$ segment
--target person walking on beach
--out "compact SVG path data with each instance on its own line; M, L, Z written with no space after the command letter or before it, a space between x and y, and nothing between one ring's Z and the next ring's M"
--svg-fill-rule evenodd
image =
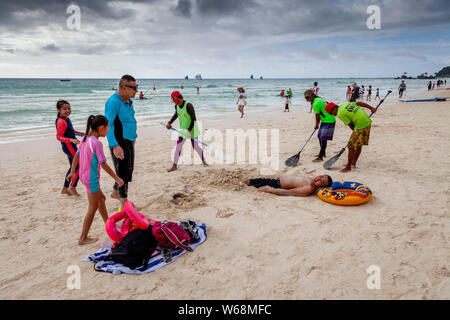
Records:
M320 97L318 97L314 94L312 90L305 90L304 95L305 99L310 102L314 110L315 116L315 129L319 129L318 134L320 149L319 153L313 161L314 162L318 162L323 161L323 159L326 155L327 141L333 139L334 130L336 120L334 116L330 114L325 111L326 101ZM318 127L320 122L320 128Z
M243 181L246 185L256 187L260 192L264 192L282 196L311 196L319 187L330 187L333 182L332 178L328 175L323 175L312 178L307 177L301 178L294 176L283 175L276 179L266 178L261 178L247 179Z
M286 99L284 112L287 112L285 111L289 112L289 107L291 103L290 97L288 96L286 96Z
M69 183L67 177L70 173L72 165L73 159L75 157L77 150L77 146L80 140L76 139L76 135L82 136L84 133L74 130L74 129L70 120L69 117L71 113L71 107L68 101L63 100L59 100L56 105L57 113L57 117L55 121L56 129L57 132L56 135L57 140L61 142L63 152L67 155L69 162L70 167L66 174L63 187L61 191L61 194L80 196L80 194L78 194L76 189L79 178L78 177L78 169L77 167L75 178Z
M247 103L246 101L247 97L246 93L243 87L236 88L239 93L238 99L236 103L238 105L238 109L241 114L241 118L243 118L244 114L244 108Z
M379 88L377 88L376 91L376 95L374 99L375 101L378 97L378 100L380 100L379 92Z
M399 91L399 98L402 98L403 94L406 90L406 85L403 79L401 83L402 84L400 84L398 89Z
M138 85L135 78L129 75L125 75L120 79L118 91L109 98L105 105L105 116L108 120L110 129L107 134L107 138L112 158L116 173L124 182L120 187L116 181L113 187L112 198L119 199L122 207L128 198L128 185L132 180L132 175L134 170L135 150L135 144L137 137L137 123L132 98L134 98L138 90Z
M170 172L177 170L177 166L180 155L185 141L191 137L196 138L200 135L200 131L197 125L196 121L196 117L194 108L192 104L184 100L183 97L179 91L173 91L171 95L171 99L175 104L175 112L170 121L167 123L166 128L170 129L173 122L178 118L179 122L180 129L185 135L185 137L179 136L177 142L176 148L174 156L173 166L167 171ZM191 139L192 148L197 152L200 157L202 161L204 166L209 165L205 162L203 151L198 144L198 142Z
M352 85L352 93L350 98L350 102L355 102L359 97L359 88L356 83L355 81Z
M78 243L80 245L91 244L99 239L93 238L89 238L88 234L96 212L98 210L105 224L108 218L107 209L105 205L105 197L100 187L100 167L102 167L116 182L120 187L124 184L123 180L118 177L106 162L106 158L103 152L103 146L98 138L106 136L109 130L108 121L105 116L99 115L96 116L92 115L88 117L86 133L74 158L70 173L67 178L68 181L74 179L77 174L76 172L79 163L79 175L81 182L85 185L89 200L88 210L84 219L82 230Z
M361 153L363 145L368 145L371 125L372 121L365 111L361 107L369 109L373 113L377 112L375 108L363 102L348 102L339 106L332 102L330 102L325 107L325 111L330 114L338 117L346 125L352 130L352 134L347 144L349 150L348 157L348 161L346 167L341 170L341 172L350 172L352 167L355 168L358 159Z
M429 81L428 86L428 90L429 92L432 88L432 83L433 82Z
M364 85L362 85L361 88L359 95L359 99L362 100L363 100L364 97L365 89Z
M346 94L346 100L349 101L350 101L351 96L352 92L352 90L350 86L348 86Z
M371 101L372 86L370 84L369 86L367 96L366 101Z
M318 96L318 92L319 90L318 86L318 82L314 82L313 85L313 86L310 90L315 94L313 95ZM311 102L311 105L309 113L312 113L313 108L313 104Z

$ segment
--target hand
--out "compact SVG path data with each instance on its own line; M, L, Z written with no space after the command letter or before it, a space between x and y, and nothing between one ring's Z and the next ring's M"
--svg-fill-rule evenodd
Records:
M77 145L81 142L79 140L75 138L76 139L70 139L70 143L71 142L75 144Z
M122 186L124 185L124 181L120 178L118 176L116 180L115 180L120 188Z
M316 131L319 127L319 125L317 123L314 128Z
M375 113L377 111L376 108L372 107L371 108L372 113Z
M124 159L124 154L123 149L119 146L115 146L113 149L114 156L119 159L122 160Z
M75 175L76 174L71 172L66 178L66 179L69 183L74 177Z
M271 191L273 188L269 186L264 186L259 188L258 187L257 191L271 193Z
M167 129L170 129L171 128L171 124L169 121L166 126Z

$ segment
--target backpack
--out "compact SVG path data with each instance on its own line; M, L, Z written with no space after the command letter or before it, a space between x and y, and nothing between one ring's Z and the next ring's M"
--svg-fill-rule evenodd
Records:
M181 248L188 251L194 251L188 245L191 241L191 237L187 231L176 223L164 221L164 222L158 221L154 223L152 230L153 235L158 243L162 248L167 247L172 249Z
M104 260L110 260L124 265L132 269L135 269L141 266L145 269L152 254L155 250L158 244L152 232L152 226L149 226L149 228L145 230L139 229L134 230L121 239L111 251L110 255Z

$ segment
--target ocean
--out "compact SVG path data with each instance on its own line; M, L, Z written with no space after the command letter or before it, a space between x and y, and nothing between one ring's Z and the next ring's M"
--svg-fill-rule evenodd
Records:
M382 98L389 89L393 91L391 99L398 98L397 90L400 80L390 78L344 79L330 79L325 79L214 79L194 80L174 79L137 79L139 90L144 92L147 100L133 99L138 125L169 120L174 111L174 106L170 98L170 93L175 90L180 91L186 99L194 105L198 119L215 119L220 121L224 114L233 112L238 115L236 103L238 95L236 88L241 86L245 88L247 95L246 113L283 111L285 100L278 96L281 90L293 90L292 108L299 108L305 112L309 112L309 104L303 99L303 91L312 87L314 81L318 81L319 95L328 101L339 103L345 102L347 86L356 81L359 86L364 85L367 93L368 86L372 85L372 100L378 87ZM85 131L86 119L91 114L104 114L104 104L118 86L118 79L71 79L71 81L59 81L62 79L0 79L0 144L55 136L56 102L61 99L67 100L71 105L72 111L70 118L76 130ZM425 88L429 80L406 80L408 95Z

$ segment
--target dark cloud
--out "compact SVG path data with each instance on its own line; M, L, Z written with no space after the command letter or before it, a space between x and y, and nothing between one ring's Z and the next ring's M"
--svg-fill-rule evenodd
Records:
M182 16L187 17L191 17L192 4L191 0L179 0L175 9L176 14Z
M196 5L198 12L202 15L209 15L220 16L234 14L238 15L249 12L247 11L258 7L258 5L255 1L251 0L244 0L246 1L238 0L196 0Z
M54 44L49 44L44 46L43 45L42 50L53 52L57 52L62 50Z

